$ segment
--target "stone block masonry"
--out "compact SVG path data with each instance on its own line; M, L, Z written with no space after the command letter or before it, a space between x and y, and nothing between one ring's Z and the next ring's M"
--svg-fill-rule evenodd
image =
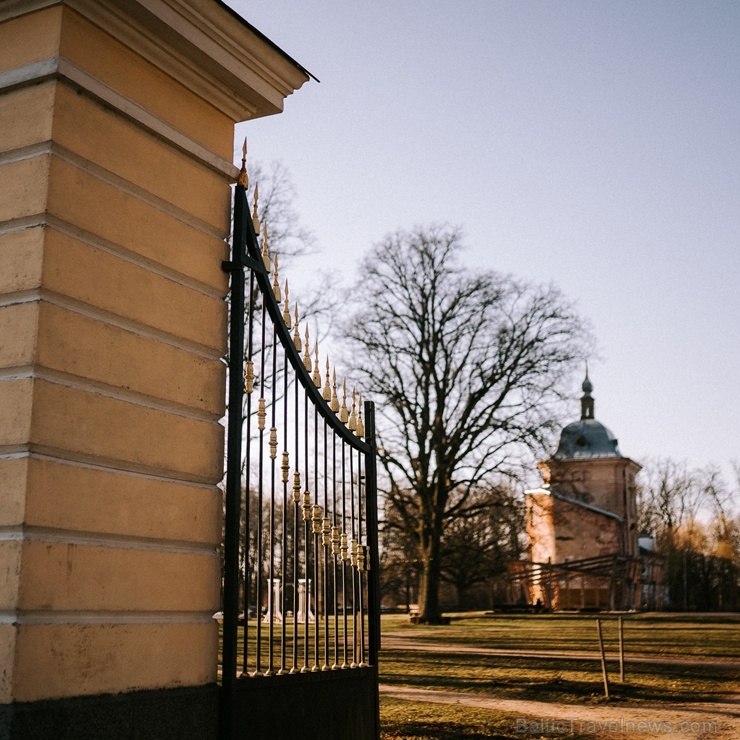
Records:
M257 32L213 0L13 0L0 6L0 737L48 736L81 738L107 720L111 737L145 737L130 722L134 706L158 716L146 737L172 737L166 718L192 728L214 727L217 630L211 615L218 607L223 449L227 276L220 267L228 253L234 122L281 111L284 98L307 80L306 73Z

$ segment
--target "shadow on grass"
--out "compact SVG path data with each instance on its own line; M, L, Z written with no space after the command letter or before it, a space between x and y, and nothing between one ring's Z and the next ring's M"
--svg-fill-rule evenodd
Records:
M524 731L521 725L523 721L531 727L540 720L514 713L502 711L495 708L479 708L467 706L434 704L421 701L411 701L384 696L381 700L381 740L521 740ZM584 740L588 736L577 734L568 734L570 740ZM536 737L545 737L537 732Z
M481 693L514 699L570 703L581 702L599 703L605 700L599 661L546 660L539 658L514 658L465 654L452 655L448 653L412 653L390 650L384 652L380 665L380 679L383 684L441 690ZM627 665L626 682L621 684L617 667L612 662L609 666L611 701L690 703L712 700L737 690L737 677L732 670L713 667L643 664Z
M509 740L522 737L517 730L518 715L491 709L487 709L402 700L384 696L381 700L381 740L482 740L486 738L497 740Z
M496 734L491 734L485 731L481 732L474 729L466 728L455 722L428 722L419 721L406 723L401 729L383 732L382 736L383 740L428 740L506 740L511 736Z

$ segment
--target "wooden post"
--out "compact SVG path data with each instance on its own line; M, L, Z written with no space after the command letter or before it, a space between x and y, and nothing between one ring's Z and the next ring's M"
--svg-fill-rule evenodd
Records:
M600 651L601 664L605 695L608 700L609 697L609 685L604 646L602 630L601 619L596 619Z
M620 672L620 682L624 683L625 679L624 660L624 642L623 619L620 615L618 620L619 632L619 650Z

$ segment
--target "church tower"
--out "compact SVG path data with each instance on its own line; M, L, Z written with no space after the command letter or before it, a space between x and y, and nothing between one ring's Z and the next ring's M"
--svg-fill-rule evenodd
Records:
M551 457L539 464L543 486L525 493L530 563L550 568L565 575L565 580L551 577L548 588L535 586L532 599L556 608L567 608L566 596L572 601L573 594L565 593L578 581L580 606L630 608L632 597L629 592L628 581L633 578L639 552L638 543L635 476L642 466L619 452L617 438L596 418L592 384L587 372L582 387L580 419L566 426L562 431L557 449ZM616 591L613 573L624 573Z

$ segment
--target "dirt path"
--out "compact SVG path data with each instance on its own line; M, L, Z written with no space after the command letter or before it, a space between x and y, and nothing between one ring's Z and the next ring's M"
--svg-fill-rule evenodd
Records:
M655 705L625 706L581 705L505 699L486 695L380 685L380 695L402 699L491 709L522 714L514 729L524 738L563 737L574 734L606 740L620 738L635 740L737 740L740 736L740 698L727 699L723 702L701 703L686 705Z

